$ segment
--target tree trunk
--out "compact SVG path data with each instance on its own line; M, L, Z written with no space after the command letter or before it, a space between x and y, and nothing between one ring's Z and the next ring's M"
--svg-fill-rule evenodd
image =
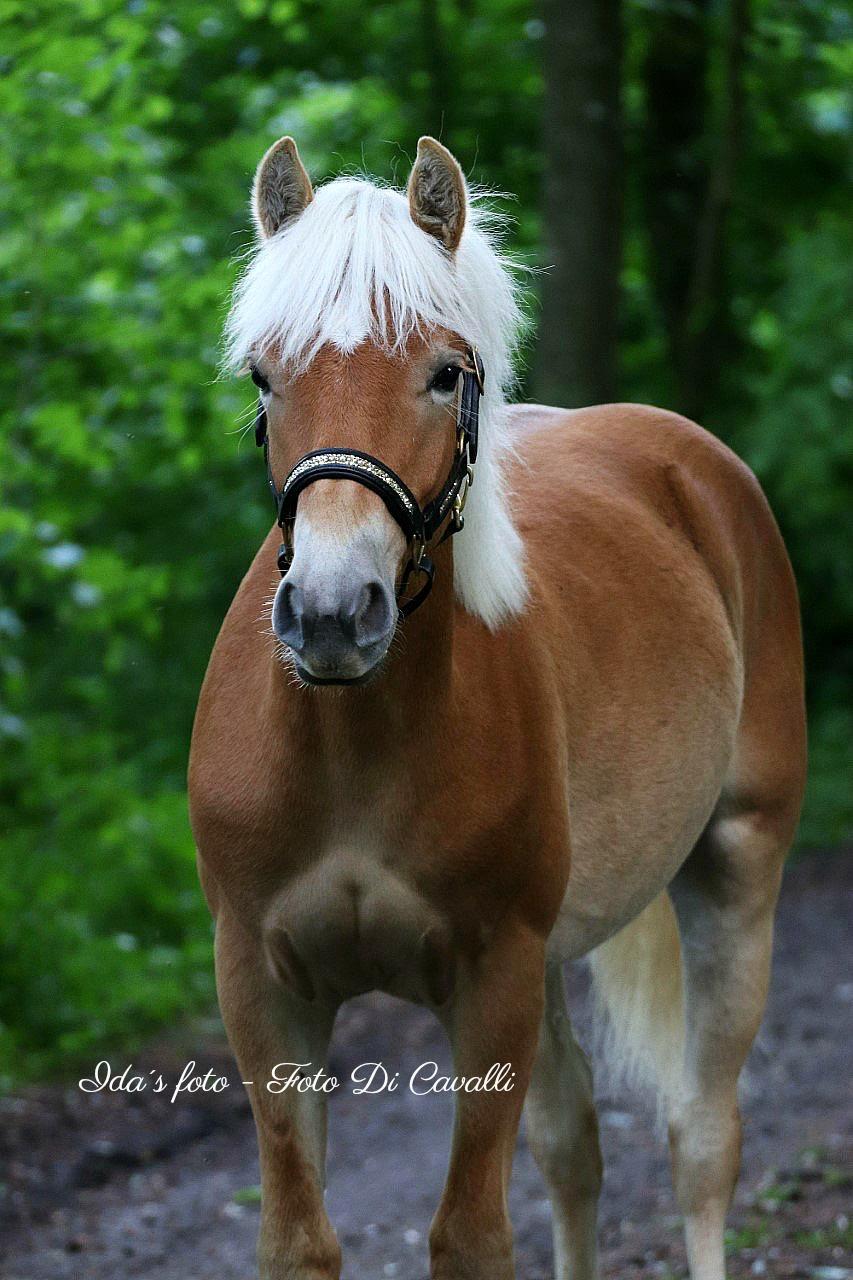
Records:
M725 361L729 338L726 277L726 251L727 227L742 139L744 110L743 74L747 33L749 28L749 0L730 0L723 59L721 101L717 134L711 162L705 206L697 229L695 258L687 295L685 333L681 370L683 411L693 417L701 416L715 388Z
M611 400L616 396L617 366L617 333L622 220L623 152L621 105L622 28L620 0L543 0L545 25L544 182L544 238L549 269L543 278L535 390L542 400L572 405Z
M730 344L725 271L727 223L742 133L743 107L743 71L749 0L729 0L719 74L711 75L712 21L710 0L673 0L652 10L648 18L647 49L642 70L646 102L646 118L641 147L641 175L650 249L650 276L666 332L675 388L674 407L691 417L701 417L713 396ZM714 103L708 81L719 84Z
M641 71L645 95L645 118L639 141L639 170L650 253L649 272L654 296L665 330L679 398L683 399L688 297L696 254L697 234L708 187L707 140L708 71L710 48L709 18L710 0L670 0L656 5L643 15L646 48Z

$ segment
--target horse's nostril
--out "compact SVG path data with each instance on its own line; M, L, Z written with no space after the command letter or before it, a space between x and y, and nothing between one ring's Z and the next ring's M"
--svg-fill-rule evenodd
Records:
M392 621L392 613L388 590L379 582L374 580L364 585L361 591L355 616L355 638L358 645L364 647L374 644L386 636Z
M273 610L273 628L279 639L294 649L299 650L304 642L302 593L295 583L284 580L277 594Z

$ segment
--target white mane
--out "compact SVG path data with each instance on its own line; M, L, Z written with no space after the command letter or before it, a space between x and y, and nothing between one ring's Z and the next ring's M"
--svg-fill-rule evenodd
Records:
M473 485L467 502L465 528L454 540L455 589L462 605L492 628L523 607L526 597L523 544L510 519L503 479L503 458L511 446L504 397L512 380L511 353L521 324L514 283L486 228L486 214L469 205L465 231L454 257L412 221L404 193L343 177L320 187L302 214L273 237L259 244L235 290L226 330L228 368L237 370L251 354L275 343L288 363L303 370L326 343L347 354L368 338L392 351L414 334L438 325L450 329L480 349L486 372L486 391L480 406L480 444Z

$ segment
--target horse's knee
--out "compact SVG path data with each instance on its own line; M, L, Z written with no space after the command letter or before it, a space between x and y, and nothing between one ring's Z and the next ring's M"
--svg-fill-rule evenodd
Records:
M510 1222L505 1216L492 1220L470 1221L470 1215L440 1209L431 1227L429 1240L432 1278L436 1280L512 1280L514 1274L512 1232Z
M578 1201L597 1198L601 1188L603 1168L599 1143L598 1123L593 1094L592 1073L588 1060L575 1039L563 1002L562 978L552 973L538 1054L526 1103L528 1144L542 1175L551 1190L560 1189L560 1199Z
M600 1150L598 1120L593 1096L591 1071L586 1058L566 1027L567 1037L560 1036L559 1052L553 1053L547 1063L539 1059L527 1101L527 1135L532 1154L546 1182L551 1187L558 1187L578 1198L597 1197L601 1187L603 1168Z
M676 1108L669 1120L669 1138L675 1195L682 1212L688 1214L694 1213L710 1202L718 1201L728 1207L740 1170L741 1142L741 1121L736 1101L719 1104L703 1098Z
M538 1122L528 1123L528 1141L535 1160L547 1184L552 1188L557 1187L579 1199L597 1198L602 1184L603 1166L600 1148L597 1116L593 1103L589 1102L576 1109L573 1115L539 1114Z

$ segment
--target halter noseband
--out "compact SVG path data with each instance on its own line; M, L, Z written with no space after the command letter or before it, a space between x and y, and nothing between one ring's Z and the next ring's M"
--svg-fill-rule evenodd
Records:
M398 608L402 618L408 617L427 598L432 586L436 566L426 552L462 529L464 522L462 514L477 455L478 439L479 401L484 389L484 367L476 348L468 347L466 354L471 368L463 368L454 460L444 484L437 495L423 507L396 473L372 455L344 447L322 449L307 453L298 460L279 489L271 471L266 410L259 400L255 424L255 444L263 447L269 484L276 508L278 526L284 531L294 521L299 493L319 479L345 479L362 484L380 497L406 537L409 553L398 591ZM293 558L292 548L285 539L278 552L278 566L283 577L288 572ZM401 599L413 573L419 573L425 580L416 594L405 600Z

